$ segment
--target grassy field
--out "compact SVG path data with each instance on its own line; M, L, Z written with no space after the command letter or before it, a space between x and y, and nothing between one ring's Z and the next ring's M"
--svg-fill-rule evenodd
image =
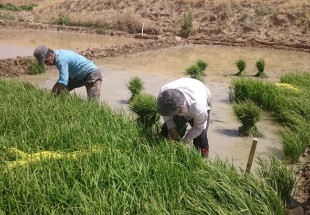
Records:
M264 170L256 176L238 171L224 161L216 160L203 160L197 151L159 138L149 139L135 122L127 116L104 105L86 101L74 96L64 95L57 97L27 84L0 79L0 115L1 119L0 126L0 214L211 214L248 214L275 215L284 214L284 200L292 191L292 180L281 181L277 176L290 176L291 172L281 164L273 165L272 174L267 174Z

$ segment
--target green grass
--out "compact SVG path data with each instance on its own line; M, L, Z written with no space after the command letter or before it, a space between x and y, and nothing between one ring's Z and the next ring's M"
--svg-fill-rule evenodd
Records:
M267 184L268 184L276 189L280 195L283 200L284 201L288 201L293 195L294 197L294 189L296 186L297 181L294 177L294 173L293 169L289 167L281 161L273 157L272 157L268 160L260 158L258 160L258 164L262 167L257 170L257 174L265 180Z
M17 148L25 153L37 153L47 150L60 153L69 154L78 151L86 152L74 158L67 156L58 159L46 158L30 164L18 165L8 168L9 159L18 161L19 157L12 157L0 156L0 214L161 214L201 214L224 215L228 214L261 215L284 214L284 205L278 193L261 178L257 178L250 174L242 174L224 161L214 160L203 161L197 151L172 142L147 138L142 128L120 111L113 110L104 104L83 100L75 96L62 95L58 97L29 85L6 80L0 79L0 98L2 102L0 106L0 146Z
M235 63L238 69L238 73L235 74L238 76L244 76L245 74L246 63L244 59L238 59Z
M35 6L37 6L36 4L24 5L16 6L10 3L5 4L1 4L0 2L0 9L12 11L32 11Z
M193 16L191 12L189 11L188 11L184 13L183 18L183 22L181 26L181 36L187 38L188 38L191 32L192 32L193 24Z
M243 101L250 100L261 107L264 110L273 112L276 117L283 127L282 136L284 145L283 146L283 151L286 158L292 162L297 162L299 158L305 150L310 141L310 100L309 102L310 94L310 75L307 73L292 73L281 76L281 84L275 84L267 81L244 78L234 79L231 85L230 95L230 100L238 103Z
M129 109L137 115L136 119L139 125L141 125L145 130L145 131L149 133L153 136L152 134L158 134L160 131L160 116L157 112L157 101L155 96L154 95L143 92L136 95L134 97L129 104Z
M256 124L260 119L262 110L256 105L251 101L243 101L245 102L238 103L234 103L233 106L234 113L236 117L241 124L239 128L240 137L241 136L245 136L260 137L262 136L261 132L257 128Z
M29 73L34 75L36 74L40 74L45 72L45 67L38 64L39 63L35 60L33 60L30 62L29 69Z
M137 76L130 78L129 83L128 81L127 88L129 89L131 93L131 97L129 101L131 101L133 98L144 90L144 84L142 80Z
M185 75L189 75L192 78L202 81L202 76L205 75L205 71L208 66L208 64L204 61L200 59L196 61L196 63L187 68L185 72Z
M265 78L267 77L267 74L265 72L265 60L262 58L261 58L257 60L256 63L256 67L258 71L256 75L255 75L256 77Z

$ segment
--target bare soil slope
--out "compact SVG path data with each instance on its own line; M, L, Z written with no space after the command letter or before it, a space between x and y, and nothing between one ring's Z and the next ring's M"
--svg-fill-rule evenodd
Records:
M0 0L0 4L4 5L8 3L18 6L36 4L32 11L13 11L0 9L0 27L5 28L28 28L44 30L71 31L117 35L132 37L146 38L145 42L138 45L108 48L95 48L91 50L84 50L80 52L90 58L111 56L177 45L181 43L216 44L235 46L251 46L295 50L310 52L310 2L306 0L267 0L172 0L168 1L162 0L151 1L141 0L137 1L131 0L87 0L83 1L75 0L57 0L53 1L43 0ZM8 62L0 61L0 76L14 76L27 73L29 69L24 58ZM187 38L182 33L182 26L185 22L185 14L192 14L192 25Z

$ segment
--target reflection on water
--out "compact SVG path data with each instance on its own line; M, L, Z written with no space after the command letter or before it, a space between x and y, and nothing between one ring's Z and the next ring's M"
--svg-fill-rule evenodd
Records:
M88 48L99 47L118 45L122 45L132 43L136 39L130 38L121 38L117 36L111 36L68 32L45 31L31 30L27 30L23 29L21 33L19 30L13 29L0 29L0 59L11 58L19 56L32 56L34 50L38 45L43 44L54 49L59 49L84 50Z
M265 72L272 78L284 73L294 71L310 71L310 54L305 52L285 51L278 50L243 47L202 46L193 46L195 45L181 48L173 48L156 51L151 51L143 53L111 58L106 58L96 61L104 67L120 70L135 71L139 71L154 74L184 75L186 68L193 64L199 59L206 61L209 65L206 70L207 75L230 75L238 72L235 62L241 58L245 60L247 65L246 70L246 75L253 75L257 73L255 65L256 61L260 58L264 59L266 64L265 68Z

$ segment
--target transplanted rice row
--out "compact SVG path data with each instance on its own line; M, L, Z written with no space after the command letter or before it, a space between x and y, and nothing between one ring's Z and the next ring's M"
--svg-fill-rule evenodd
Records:
M1 79L0 84L0 116L2 120L0 124L0 143L2 148L15 148L27 154L43 152L57 153L69 155L58 159L47 157L26 165L17 165L11 168L7 168L7 156L1 156L0 175L0 214L186 214L208 214L212 215L241 214L273 214L278 215L284 213L284 204L279 194L262 178L257 178L250 174L240 173L224 161L216 160L203 160L195 149L189 149L180 144L176 144L155 138L149 139L145 136L142 130L135 122L120 111L114 111L106 105L86 101L74 96L65 95L57 97L28 85ZM77 152L81 152L76 157L68 156ZM19 161L18 155L10 159Z
M235 79L232 83L230 97L232 101L241 102L248 100L255 102L258 106L262 107L265 111L270 111L274 113L278 120L283 126L282 136L284 145L283 152L287 159L294 163L298 161L300 157L304 152L310 141L310 99L309 101L310 93L310 75L307 73L291 73L284 75L280 78L281 82L280 84L276 84L265 81L246 78Z

